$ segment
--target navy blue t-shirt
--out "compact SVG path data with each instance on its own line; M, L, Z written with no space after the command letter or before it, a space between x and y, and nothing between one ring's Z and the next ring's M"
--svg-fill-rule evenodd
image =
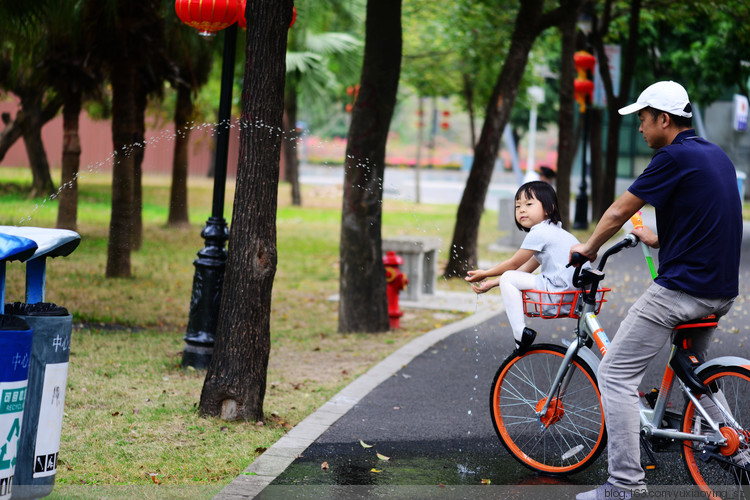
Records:
M739 267L743 225L741 204L735 170L731 161L719 147L699 137L691 129L679 133L673 143L658 150L645 170L628 189L631 193L655 207L659 242L659 266L657 283L669 289L680 290L697 297L714 298L738 296Z

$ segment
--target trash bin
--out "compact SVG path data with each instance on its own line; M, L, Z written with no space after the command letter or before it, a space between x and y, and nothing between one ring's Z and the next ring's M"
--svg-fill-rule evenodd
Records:
M37 499L50 494L54 487L61 434L72 329L72 315L64 308L45 301L46 258L69 255L80 244L80 236L74 231L44 228L0 226L0 235L9 234L34 239L36 250L26 263L26 303L4 304L6 315L24 322L33 329L28 370L28 387L26 395L26 408L23 415L17 449L17 455L12 499Z
M17 453L27 392L32 336L32 328L20 318L4 315L5 279L6 262L14 260L27 260L37 249L36 243L26 238L0 234L0 448L0 500L5 500L11 497L17 460Z
M12 499L35 499L50 495L54 486L61 435L72 329L72 315L64 308L51 303L39 303L31 304L17 302L5 305L6 316L21 319L33 328L26 403L21 427Z

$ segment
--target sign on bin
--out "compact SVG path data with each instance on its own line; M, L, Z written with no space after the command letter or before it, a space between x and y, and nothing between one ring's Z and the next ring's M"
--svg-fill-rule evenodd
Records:
M30 364L30 358L32 335L32 330L26 322L19 318L0 315L0 500L10 499L13 487L18 448L27 392L28 373Z
M17 302L6 305L6 314L25 320L34 330L30 361L27 402L22 424L23 430L19 444L14 499L29 498L36 499L50 494L54 487L63 418L72 329L72 315L64 308L51 303L30 304Z

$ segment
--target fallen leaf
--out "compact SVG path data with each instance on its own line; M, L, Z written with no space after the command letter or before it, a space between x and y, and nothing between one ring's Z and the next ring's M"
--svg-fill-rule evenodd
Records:
M491 484L491 480L489 479L481 479L481 484L486 485L487 485Z
M372 467L371 472L376 473L381 473L382 471L383 470L379 470L375 468L373 468Z
M157 478L157 474L153 473L149 473L149 475L151 479L154 484L161 484L159 480Z
M362 440L360 438L360 443L363 448L370 448L374 446L366 443Z
M329 469L329 465L327 461L324 461L321 465L321 469L323 470L327 470Z
M385 456L379 453L377 453L378 460L379 459L385 461L391 460L390 459L390 457Z

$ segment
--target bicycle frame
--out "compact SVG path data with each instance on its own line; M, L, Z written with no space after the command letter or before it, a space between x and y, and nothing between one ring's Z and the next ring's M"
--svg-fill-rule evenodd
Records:
M639 399L639 410L642 433L646 438L655 437L684 441L691 441L723 446L728 442L721 433L718 423L714 421L701 403L699 399L675 374L669 362L679 348L673 345L662 377L660 389L653 409L649 409ZM592 352L587 346L596 344L602 356L606 354L610 341L596 317L595 310L595 295L599 282L604 276L602 270L608 256L618 252L623 248L638 243L637 238L629 234L630 239L627 238L604 254L598 270L590 272L598 275L590 289L580 296L583 298L583 306L575 332L577 337L568 344L566 353L546 396L546 401L542 408L536 412L541 424L541 417L546 415L555 394L559 397L565 393L569 380L566 376L571 373L569 369L573 360L577 356L590 365L594 373L598 371L598 358L594 355L585 355L585 351ZM664 429L661 424L666 413L667 403L676 379L684 393L693 403L713 432L707 435L687 433L674 429ZM710 392L706 396L711 400L727 422L736 423L731 415Z

